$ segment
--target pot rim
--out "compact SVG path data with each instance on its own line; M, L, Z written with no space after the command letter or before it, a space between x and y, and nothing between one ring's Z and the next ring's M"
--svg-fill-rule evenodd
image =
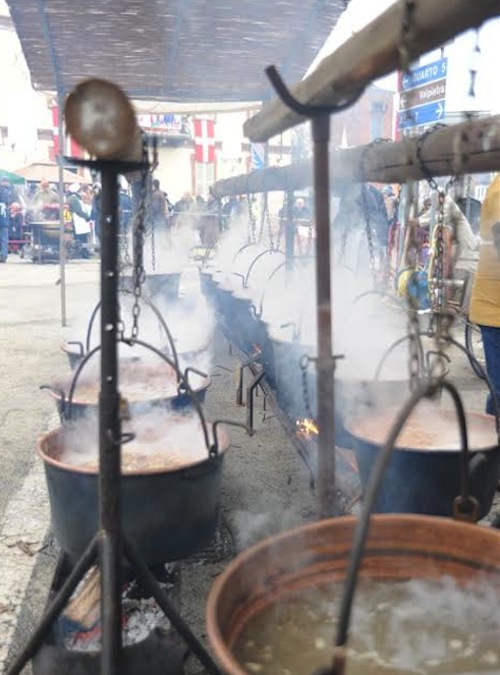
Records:
M244 568L247 562L263 550L279 545L283 541L299 537L305 533L315 529L324 530L326 535L331 535L332 524L337 523L350 525L354 535L358 518L354 516L341 516L305 524L285 531L264 539L245 550L232 560L229 564L217 578L211 587L206 607L205 616L208 638L216 659L222 667L223 671L231 675L248 675L247 671L242 668L221 633L217 618L217 611L220 595L226 583L239 568ZM499 535L498 531L462 521L457 521L450 518L412 514L372 514L370 518L370 526L398 521L411 538L414 525L427 521L430 529L436 523L451 530L456 529L458 539L464 536L464 527L469 533L480 532L481 536L498 539ZM500 576L500 565L497 572Z
M174 395L166 396L156 396L152 398L128 398L124 396L127 400L129 404L134 405L149 404L162 401L174 401L179 398L184 397L189 397L189 392L184 392L180 394L178 392ZM72 400L72 405L87 406L87 407L98 408L98 399L94 402L84 401L78 398L77 394L78 390L78 385L75 394ZM194 394L198 394L208 389L212 382L211 378L207 376L197 387L191 387ZM52 383L53 387L58 387L69 392L68 381L64 381L59 380ZM58 401L61 401L60 393L54 389L48 389L49 393ZM66 401L68 397L65 392Z
M496 437L496 443L487 446L477 447L470 446L470 433L468 433L469 446L467 454L472 455L481 452L492 452L500 450L500 440L496 436L495 421L493 416L480 411L466 411L466 418L467 422L472 418L479 419L492 425L492 439ZM397 445L397 438L393 449L393 453L400 452L412 454L438 455L442 456L457 455L461 453L461 447L451 448L414 448L401 445ZM367 445L372 446L382 447L385 441L381 443L370 440L352 431L352 426L359 418L353 417L345 419L344 426L347 433L355 439ZM455 418L457 413L451 408L439 408L443 412L448 413ZM397 414L397 409L389 406L387 408L378 411L378 413L385 412L392 410ZM374 413L367 413L361 417L369 416Z
M127 472L121 474L122 480L147 476L170 474L170 475L177 474L201 465L205 462L223 457L230 446L230 438L228 433L225 428L221 429L219 426L218 437L221 442L217 456L213 458L209 456L208 451L206 456L199 460L193 461L180 467L171 469L151 469L140 471ZM37 439L36 448L37 453L44 463L67 472L95 476L99 476L99 468L95 469L73 465L64 462L51 456L46 452L45 447L54 437L56 437L64 431L64 426L60 426L47 432Z

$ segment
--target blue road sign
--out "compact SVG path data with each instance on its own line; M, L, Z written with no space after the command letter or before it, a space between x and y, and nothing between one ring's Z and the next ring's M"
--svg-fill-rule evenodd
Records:
M447 74L447 57L423 66L420 66L412 70L408 73L403 73L401 80L401 90L406 91L440 79L446 78Z
M445 100L443 99L429 104L402 111L398 115L398 129L404 129L417 126L427 125L441 121L444 117L445 111Z
M251 168L254 170L263 169L265 166L265 143L251 143L250 147L251 151Z

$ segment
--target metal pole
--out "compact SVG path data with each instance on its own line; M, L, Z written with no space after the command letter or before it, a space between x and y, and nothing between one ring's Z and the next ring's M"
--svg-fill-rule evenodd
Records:
M101 593L102 650L101 655L101 674L106 675L117 675L120 671L121 637L121 570L122 548L121 523L121 425L119 414L117 339L118 313L118 171L114 165L106 165L102 167L101 259L101 377L99 433L99 454L100 458L99 491Z
M62 160L64 145L63 106L63 95L59 90L57 95L58 115L59 160L58 175L59 213L59 255L60 277L61 322L62 327L66 327L67 323L66 302L66 286L65 267L66 259L65 236L64 207L64 201L65 197L64 190L64 172Z
M316 232L316 278L317 300L317 419L319 432L318 437L318 474L317 478L319 507L319 518L325 518L336 514L335 459L334 406L334 372L335 364L332 352L332 322L331 299L330 258L330 209L329 162L330 116L325 113L312 117L312 131L314 146L314 185Z
M286 271L288 272L293 268L294 245L294 232L293 209L294 191L287 191L287 208L285 226L285 251Z
M97 553L97 543L96 538L94 538L67 578L62 587L57 594L52 600L43 617L26 644L22 651L15 659L6 671L6 675L19 675L30 660L34 655L73 593L80 582L95 561Z

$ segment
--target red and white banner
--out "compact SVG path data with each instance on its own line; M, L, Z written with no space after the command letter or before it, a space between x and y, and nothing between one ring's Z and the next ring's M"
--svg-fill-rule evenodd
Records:
M49 151L50 159L55 162L57 157L60 153L59 130L59 113L58 106L52 106L51 108L53 129L53 146ZM83 158L83 150L70 136L66 136L65 141L64 151L62 154L73 157Z
M196 163L208 163L210 164L215 162L215 148L214 125L214 121L205 119L196 118L194 121L195 158Z

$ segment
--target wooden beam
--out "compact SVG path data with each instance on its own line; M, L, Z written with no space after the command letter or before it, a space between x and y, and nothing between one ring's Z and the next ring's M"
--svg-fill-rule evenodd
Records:
M422 142L422 137L407 138L399 142L388 142L342 150L332 151L330 163L332 189L342 183L368 181L384 183L404 182L425 179L418 157L418 147L421 142L421 158L433 176L448 176L460 173L473 174L500 170L500 116L491 116L460 124L436 129ZM285 167L264 169L217 182L213 187L213 193L218 198L231 195L246 194L270 191L285 191L301 189L312 185L312 164L307 161Z
M403 19L405 14L405 0L400 0L361 31L351 37L332 54L324 59L316 70L291 90L296 99L306 104L332 106L343 102L378 78L399 69L401 65L400 51ZM500 0L412 0L413 7L408 49L410 61L441 45L468 29L478 27L487 20L500 14ZM277 100L269 104L244 124L244 133L252 142L264 141L304 121L304 118L293 112Z

